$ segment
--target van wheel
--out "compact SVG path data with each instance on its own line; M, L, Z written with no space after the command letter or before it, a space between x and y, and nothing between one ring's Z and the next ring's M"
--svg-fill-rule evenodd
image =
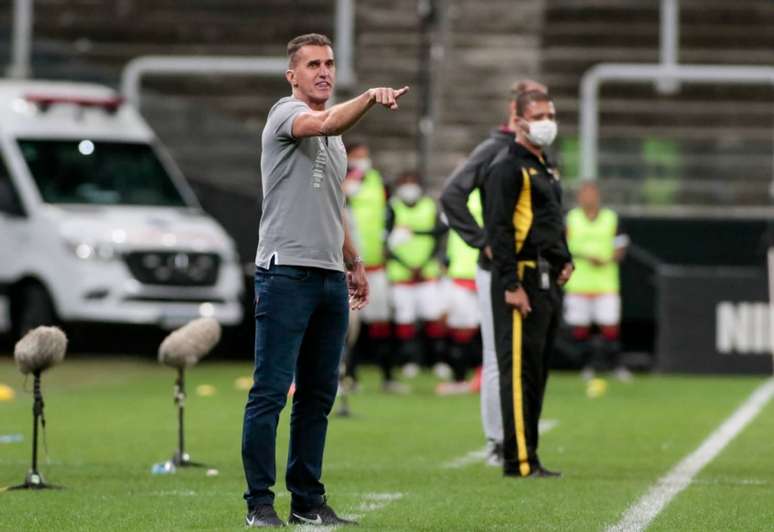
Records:
M15 328L16 337L20 338L32 329L42 325L54 325L56 321L56 317L51 299L46 289L41 284L30 284L23 288L20 295L20 299L15 321Z

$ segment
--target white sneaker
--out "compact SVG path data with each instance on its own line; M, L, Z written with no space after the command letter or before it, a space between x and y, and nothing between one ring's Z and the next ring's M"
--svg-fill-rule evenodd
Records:
M487 440L487 446L485 462L487 466L496 467L501 467L503 464L503 453L502 444L493 440Z
M465 381L460 382L440 382L436 387L436 395L443 396L455 395L470 394L471 392L470 384Z
M617 380L627 383L633 381L633 375L629 369L623 366L619 366L619 367L615 369L614 374Z
M419 373L420 369L418 364L414 363L406 363L402 369L402 373L405 378L411 379L416 378Z
M451 380L453 373L451 367L447 364L440 362L433 365L433 372L438 379L445 381Z
M382 384L382 391L386 393L394 394L399 395L405 395L411 392L411 387L404 383L392 380L388 381L384 381Z
M595 378L595 372L591 367L587 366L582 369L580 373L582 380L587 382Z
M339 392L342 393L354 394L360 392L361 388L360 384L356 380L349 376L345 376L340 380L339 385Z

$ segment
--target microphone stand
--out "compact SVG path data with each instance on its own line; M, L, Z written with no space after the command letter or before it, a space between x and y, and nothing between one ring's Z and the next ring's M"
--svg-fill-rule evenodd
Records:
M174 401L178 408L178 447L172 458L172 463L177 467L206 467L204 463L195 462L190 459L190 455L185 451L184 442L184 405L186 397L184 375L184 368L180 367L178 370L178 376L175 385Z
M27 474L24 483L8 488L10 490L33 489L55 489L60 487L46 483L42 476L38 470L38 424L45 431L44 403L41 391L41 370L37 370L33 372L34 378L34 383L33 394L34 398L33 407L33 430L32 461L31 468Z

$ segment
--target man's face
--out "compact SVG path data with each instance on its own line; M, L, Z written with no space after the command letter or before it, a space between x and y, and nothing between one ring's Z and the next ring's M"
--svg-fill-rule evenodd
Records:
M415 205L422 196L422 190L418 176L407 174L398 179L396 183L395 193L401 200L410 205Z
M347 155L348 159L348 170L345 179L354 179L361 181L366 173L371 169L371 161L369 155L369 149L365 146L358 146L349 150Z
M359 146L349 151L348 155L348 159L350 162L355 161L367 159L369 158L369 152L368 147L364 146Z
M526 106L523 113L523 118L528 122L538 121L547 119L555 121L556 117L555 108L553 102L547 101L535 101Z
M579 189L577 198L579 206L585 210L595 210L599 207L600 201L599 192L596 186L591 184L586 184Z
M296 54L295 62L288 70L286 76L295 91L304 99L312 103L324 103L331 97L335 84L335 68L333 50L328 46L307 45L300 48Z

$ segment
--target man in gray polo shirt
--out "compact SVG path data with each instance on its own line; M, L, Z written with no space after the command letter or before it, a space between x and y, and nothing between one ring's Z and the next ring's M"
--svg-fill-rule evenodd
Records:
M292 39L288 45L289 66L285 76L292 87L292 96L280 99L270 110L262 135L261 167L263 191L263 204L256 261L255 292L255 317L256 323L254 383L248 397L244 419L242 454L246 478L247 526L254 527L284 526L274 510L275 448L278 417L285 404L289 387L295 378L286 484L291 496L290 524L337 525L353 523L337 516L326 503L324 485L320 482L328 415L333 405L338 383L338 368L348 321L348 308L361 309L369 300L365 270L344 222L344 195L341 187L346 171L346 153L340 137L377 103L393 111L398 108L397 100L409 89L373 88L351 100L325 109L335 84L335 67L330 39L320 34L306 34Z

